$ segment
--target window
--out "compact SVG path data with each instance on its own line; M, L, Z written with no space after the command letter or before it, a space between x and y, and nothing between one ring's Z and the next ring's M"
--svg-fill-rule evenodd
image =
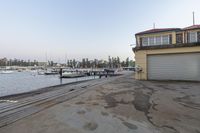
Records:
M149 37L149 44L150 46L154 45L154 37Z
M171 43L170 40L170 35L165 35L161 36L157 36L149 37L145 37L141 38L142 46L150 46L157 45L170 44Z
M143 39L142 37L142 46L148 46L148 37L144 37Z
M197 41L200 42L200 32L197 32Z
M189 41L190 43L197 42L197 32L189 32Z
M169 44L169 35L165 35L163 36L162 37L162 44Z
M156 36L155 39L155 45L161 45L161 36Z
M183 43L183 34L181 32L180 34L176 34L176 43Z

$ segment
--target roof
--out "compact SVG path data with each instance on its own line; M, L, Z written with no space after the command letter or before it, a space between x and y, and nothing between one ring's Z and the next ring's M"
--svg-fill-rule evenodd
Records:
M154 33L164 32L171 31L179 31L182 29L178 28L162 28L158 29L152 29L141 32L134 34L137 35L147 34Z
M200 29L200 25L194 25L190 26L182 29L185 30L189 30L196 29Z

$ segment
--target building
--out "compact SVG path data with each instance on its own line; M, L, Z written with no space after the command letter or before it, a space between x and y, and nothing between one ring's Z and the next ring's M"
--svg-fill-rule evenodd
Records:
M134 78L141 80L177 80L200 81L200 25L193 25L182 29L180 28L173 28L153 29L141 32L135 34L136 40L136 46L133 50L135 54L136 65L137 67L137 71Z

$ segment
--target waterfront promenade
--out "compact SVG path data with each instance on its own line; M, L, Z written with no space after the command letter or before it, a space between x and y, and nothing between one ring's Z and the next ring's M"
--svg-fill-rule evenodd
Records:
M7 98L11 101L6 103L1 103L0 118L0 133L56 133L54 132L61 133L86 133L90 132L99 133L105 132L106 133L200 133L200 83L196 82L184 82L138 81L134 79L133 73L126 73L121 76L105 78L84 82L56 87L43 92L26 95L21 95Z

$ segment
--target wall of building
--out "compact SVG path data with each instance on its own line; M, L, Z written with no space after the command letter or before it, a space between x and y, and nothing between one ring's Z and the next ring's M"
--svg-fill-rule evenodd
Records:
M148 75L147 68L147 57L148 55L165 54L172 54L177 53L175 54L182 53L187 53L200 52L200 46L195 46L197 47L186 47L176 48L160 49L144 50L140 50L135 52L136 67L137 65L141 67L142 67L142 71L140 72L136 72L135 77L136 79L143 80L147 80L147 73Z

